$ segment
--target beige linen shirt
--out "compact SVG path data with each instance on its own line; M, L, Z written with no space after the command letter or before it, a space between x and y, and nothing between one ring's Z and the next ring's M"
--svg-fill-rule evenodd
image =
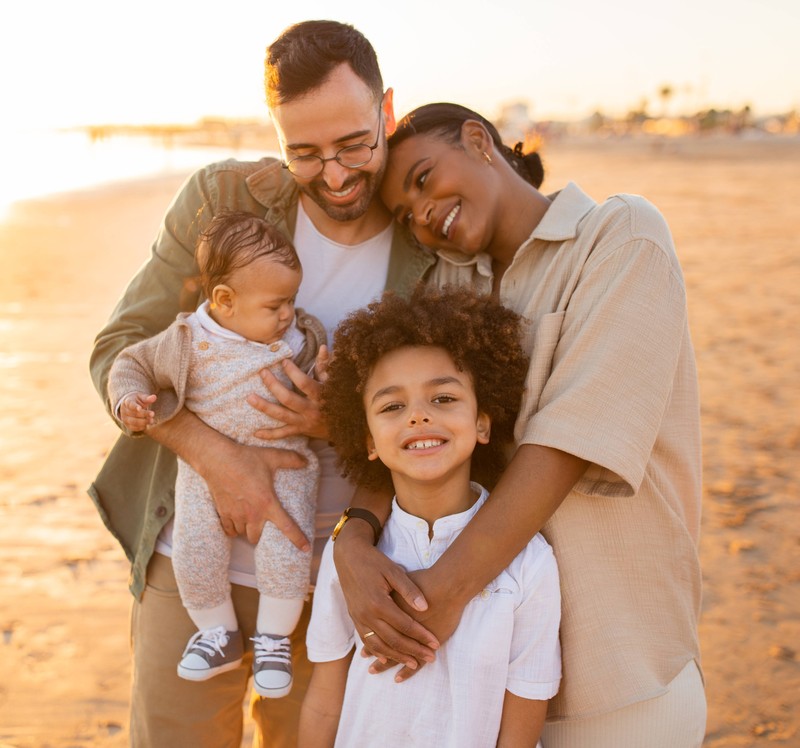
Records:
M697 629L702 587L697 548L700 518L701 468L697 376L688 326L684 282L667 225L655 207L639 196L615 195L598 205L572 183L552 197L552 204L503 277L500 288L501 302L527 318L523 344L531 357L525 393L515 431L517 443L552 447L587 459L592 465L541 531L555 550L561 576L563 672L562 689L551 703L548 719L588 717L658 696L689 660L699 660ZM443 253L431 280L438 285L470 283L489 293L492 283L490 258Z

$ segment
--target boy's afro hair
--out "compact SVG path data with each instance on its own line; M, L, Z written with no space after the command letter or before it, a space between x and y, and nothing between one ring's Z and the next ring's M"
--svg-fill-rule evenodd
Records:
M491 417L491 439L487 445L478 444L472 459L472 478L491 490L505 466L508 450L513 443L513 431L528 367L528 358L521 345L521 317L487 297L478 297L472 289L452 287L439 290L419 285L407 299L388 291L377 301L350 314L334 332L333 353L323 391L322 407L338 456L342 474L360 485L375 489L392 489L390 472L380 461L367 459L368 430L363 395L367 380L377 361L390 352L402 347L433 346L446 350L458 368L469 373L475 387L478 409Z

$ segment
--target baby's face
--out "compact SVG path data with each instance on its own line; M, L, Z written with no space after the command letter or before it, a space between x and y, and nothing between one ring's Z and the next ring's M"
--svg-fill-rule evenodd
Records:
M244 267L235 271L227 284L234 290L230 312L221 322L224 326L250 340L261 343L271 343L281 339L293 320L295 299L302 277L301 271L292 269L267 257L261 257Z

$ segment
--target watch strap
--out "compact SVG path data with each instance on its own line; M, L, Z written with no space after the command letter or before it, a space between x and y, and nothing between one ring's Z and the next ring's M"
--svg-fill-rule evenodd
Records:
M340 519L334 528L331 538L334 542L345 523L352 518L361 519L369 523L373 530L374 538L374 544L376 545L380 537L382 531L382 527L376 515L368 510L356 507L348 507L343 513Z

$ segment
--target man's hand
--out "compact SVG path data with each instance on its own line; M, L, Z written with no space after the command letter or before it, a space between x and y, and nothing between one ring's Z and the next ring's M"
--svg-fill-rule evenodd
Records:
M328 347L325 345L321 345L314 363L313 374L315 379L319 382L324 384L327 380L328 376L328 369L331 359Z
M120 401L119 412L120 421L132 432L139 432L144 431L155 422L155 413L150 409L150 405L156 401L157 397L155 394L149 394L141 392L134 392L127 395Z
M274 492L273 477L275 470L282 468L298 468L305 465L305 459L293 451L241 445L224 436L200 420L195 414L183 408L174 418L148 430L148 435L177 454L196 470L207 483L214 499L223 529L228 536L245 534L250 542L257 543L265 522L270 520L302 551L310 549L310 542L280 504Z
M311 544L282 506L274 491L274 472L280 468L299 468L305 464L305 460L295 452L281 449L256 447L232 444L233 449L225 450L228 454L215 463L207 465L201 474L206 481L214 499L223 529L228 536L245 534L251 543L256 543L260 537L265 522L270 521L295 545L301 550L309 550Z
M257 438L268 440L298 435L303 435L313 438L328 439L328 430L320 409L321 392L322 384L304 373L292 361L286 360L281 363L285 373L302 394L299 394L279 381L268 368L260 372L263 382L277 400L277 403L271 402L255 394L248 395L248 404L285 425L271 429L262 429L255 432Z

